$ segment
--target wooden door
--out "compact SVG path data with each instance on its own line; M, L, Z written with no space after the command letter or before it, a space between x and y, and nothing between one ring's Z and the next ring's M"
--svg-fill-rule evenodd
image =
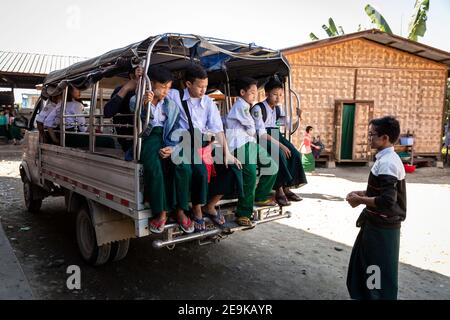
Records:
M353 154L352 161L370 161L371 150L370 148L368 136L369 127L369 123L373 116L374 106L373 102L356 102L355 115L354 133L353 142Z

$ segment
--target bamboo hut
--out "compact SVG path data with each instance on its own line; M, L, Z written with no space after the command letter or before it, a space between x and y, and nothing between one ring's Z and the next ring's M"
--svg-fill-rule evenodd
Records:
M304 128L311 124L315 129L315 134L319 134L326 147L326 154L330 155L330 161L347 162L371 162L373 154L368 143L368 123L373 118L389 115L395 115L400 121L402 134L414 133L414 154L420 156L439 157L441 145L446 88L450 65L450 53L377 30L369 30L313 42L281 50L292 67L292 88L301 95L302 120L301 129L293 137L294 144L300 146Z

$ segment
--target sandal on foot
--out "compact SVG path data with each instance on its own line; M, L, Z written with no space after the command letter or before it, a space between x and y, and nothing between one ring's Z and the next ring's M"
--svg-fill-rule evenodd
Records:
M273 201L273 200L269 198L270 199L268 199L264 201L258 201L253 204L256 204L254 205L258 207L273 206L277 206L277 203Z
M241 226L245 226L252 227L254 226L251 220L247 217L237 217L236 219L236 223Z
M206 230L205 221L203 218L199 218L193 217L192 219L194 222L194 231L197 232L201 232Z
M299 196L291 191L287 192L284 192L288 200L293 201L302 201L303 199Z
M183 218L181 222L178 219L178 223L181 229L186 233L193 233L195 229L194 228L194 224L191 219L190 220L187 216L186 218Z
M218 210L216 214L207 213L209 212L204 212L204 213L207 217L213 221L213 223L214 223L219 226L223 226L226 222L225 218L224 220L224 215L219 211Z
M288 200L286 196L277 196L276 198L276 202L281 206L288 206L292 204L288 201Z
M160 220L157 218L156 218L149 221L149 230L153 233L161 234L164 230L167 219Z

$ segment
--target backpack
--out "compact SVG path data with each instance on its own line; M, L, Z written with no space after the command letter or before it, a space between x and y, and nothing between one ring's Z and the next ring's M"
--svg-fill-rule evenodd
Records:
M267 119L267 111L265 107L263 102L261 102L256 104L250 108L250 112L257 106L259 106L261 110L262 114L263 122L265 123ZM281 108L278 106L275 107L276 117L276 121L280 119L278 118L281 118Z

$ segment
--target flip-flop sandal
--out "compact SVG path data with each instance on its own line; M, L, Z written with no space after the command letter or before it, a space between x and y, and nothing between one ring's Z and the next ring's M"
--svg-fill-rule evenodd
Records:
M167 219L160 220L157 218L150 220L149 223L149 230L153 233L161 234L164 230Z
M206 230L205 221L203 218L199 218L193 217L192 219L194 222L194 231L197 232L201 232ZM202 227L197 227L200 226Z
M287 197L283 196L280 196L276 197L276 202L281 206L288 206L292 204L288 201Z
M292 192L288 192L286 193L285 191L285 194L288 200L293 201L302 201L303 199L299 196L291 191Z
M178 223L181 229L186 233L192 233L195 231L193 222L192 221L192 220L187 217L180 222L179 220Z
M219 226L223 226L226 222L225 218L224 220L224 215L219 211L218 210L216 214L212 214L210 213L204 212L205 215L212 220L215 224ZM223 223L220 222L223 221Z
M236 219L236 223L241 226L255 227L254 226L254 225L248 217L237 217Z

